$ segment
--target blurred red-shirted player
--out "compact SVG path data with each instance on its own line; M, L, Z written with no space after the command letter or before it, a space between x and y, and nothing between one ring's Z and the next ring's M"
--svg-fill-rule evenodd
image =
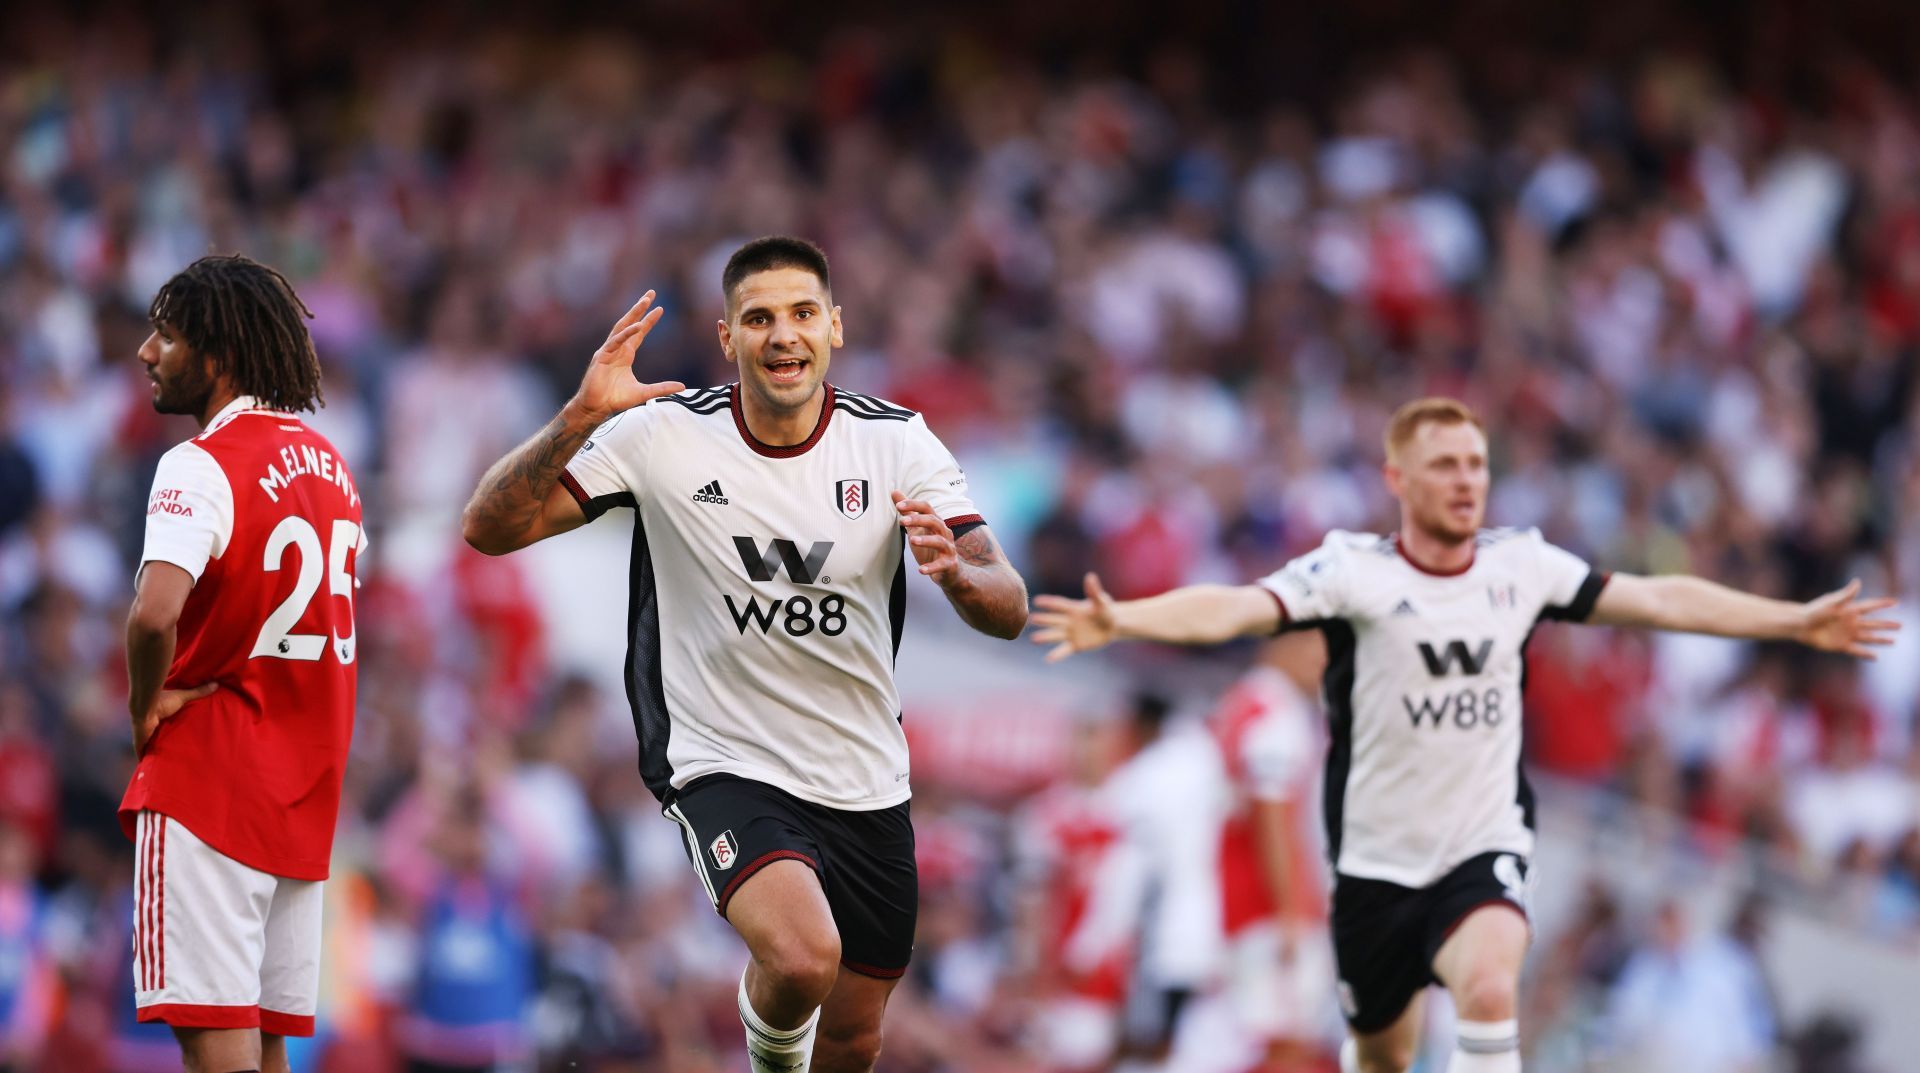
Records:
M354 711L356 641L353 617L356 560L365 547L360 500L353 479L330 444L292 415L320 404L320 369L304 321L310 314L281 274L246 258L219 256L199 259L161 288L148 313L154 330L140 348L158 412L193 415L205 431L164 455L155 477L127 638L134 744L140 760L119 810L123 829L136 841L135 987L140 1019L173 1025L191 1069L212 1073L287 1068L282 1036L312 1034L317 995L322 899Z
M1309 693L1325 662L1324 644L1318 634L1290 634L1267 643L1257 663L1223 696L1210 721L1233 787L1233 809L1223 829L1220 858L1223 922L1229 945L1228 997L1241 1024L1266 1047L1263 1069L1284 1073L1318 1068L1332 1012L1335 976L1327 933L1328 885L1321 841L1313 834L1319 765L1327 749Z
M1045 968L1044 1004L1034 1023L1049 1069L1068 1072L1111 1068L1120 1042L1120 1017L1128 986L1137 921L1131 916L1117 921L1095 920L1096 887L1106 859L1119 847L1124 833L1120 819L1099 789L1118 762L1117 727L1087 720L1074 726L1067 779L1037 794L1021 808L1017 828L1018 863L1025 895L1022 907L1023 927L1036 946L1037 963Z

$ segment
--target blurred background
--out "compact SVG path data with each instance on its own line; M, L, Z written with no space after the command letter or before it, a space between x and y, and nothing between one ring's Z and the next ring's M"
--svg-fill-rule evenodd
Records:
M1544 829L1523 1023L1531 1070L1920 1071L1920 474L1915 349L1920 337L1920 13L1898 2L1348 3L1344 5L992 3L921 12L748 3L299 5L277 0L191 11L161 4L5 5L0 40L0 1066L91 1073L178 1068L166 1030L131 1023L130 852L112 817L131 766L121 634L154 462L194 426L153 414L134 357L156 286L201 253L240 251L285 269L312 308L328 405L314 421L355 468L373 536L359 599L361 707L333 869L320 1038L296 1050L296 1070L710 1071L746 1068L732 996L745 951L706 905L676 836L640 783L620 678L627 514L505 560L469 552L455 520L480 471L554 412L613 318L649 286L668 309L640 355L643 378L727 381L713 333L723 258L747 237L792 231L827 248L849 339L830 377L926 413L1033 592L1073 592L1090 566L1122 597L1262 575L1339 527L1385 531L1395 520L1377 472L1385 416L1420 393L1462 396L1493 424L1493 524L1526 526L1612 570L1694 572L1768 594L1805 599L1855 578L1900 600L1901 642L1869 666L1737 643L1550 627L1534 639L1526 727ZM1246 878L1218 845L1255 799L1290 805L1293 878L1311 892L1316 807L1312 644L1185 654L1137 648L1043 672L1033 650L972 635L922 586L901 658L924 892L916 962L890 1011L883 1071L1326 1070L1340 1029L1330 984L1268 1001L1228 903ZM1302 895L1276 924L1298 971L1324 951L1324 909ZM1257 765L1243 737L1251 710L1291 728ZM1187 801L1176 830L1137 804Z

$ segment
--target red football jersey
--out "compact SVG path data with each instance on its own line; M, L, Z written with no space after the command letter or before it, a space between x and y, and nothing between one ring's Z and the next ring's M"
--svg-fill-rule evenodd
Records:
M197 579L178 623L176 653L164 686L174 690L216 681L221 688L158 725L119 808L122 827L131 838L136 813L145 808L170 816L220 852L249 866L284 877L313 880L326 878L355 706L354 570L365 545L360 501L353 479L332 445L296 418L242 398L221 411L202 434L168 452L158 467L149 506L143 563L162 560L184 568Z
M1023 810L1020 833L1030 867L1043 877L1047 924L1043 962L1053 966L1068 966L1068 950L1089 919L1104 861L1123 839L1120 824L1097 792L1073 785L1062 785L1043 792ZM1077 966L1080 971L1070 974L1066 989L1076 996L1117 1004L1125 998L1133 952L1130 944L1113 944L1094 966Z
M1302 828L1292 840L1292 901L1297 915L1308 920L1324 919L1326 908L1325 873L1307 815L1318 814L1312 807L1316 756L1324 752L1309 703L1282 673L1258 666L1241 678L1223 697L1210 721L1234 789L1234 807L1223 827L1220 858L1223 926L1230 936L1275 916L1275 899L1261 861L1253 813L1254 800L1292 801L1302 806Z

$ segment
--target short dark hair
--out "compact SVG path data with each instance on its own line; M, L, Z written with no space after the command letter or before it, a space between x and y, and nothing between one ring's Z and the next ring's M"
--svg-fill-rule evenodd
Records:
M305 321L313 316L281 273L241 255L214 255L200 258L165 283L154 297L147 316L155 325L164 322L192 348L208 357L216 369L227 374L240 394L253 396L272 409L294 412L313 409L323 404L320 365Z
M832 293L827 255L817 245L804 239L790 236L767 236L748 242L732 254L723 270L722 283L726 308L730 316L734 309L736 288L748 275L780 268L799 268L811 272L819 279L823 289Z
M1155 691L1143 689L1133 693L1129 703L1129 720L1137 730L1150 737L1158 736L1173 711L1173 705L1165 696Z

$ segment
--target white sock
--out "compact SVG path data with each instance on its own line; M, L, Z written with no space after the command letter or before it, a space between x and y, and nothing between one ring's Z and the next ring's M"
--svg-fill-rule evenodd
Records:
M1344 1039L1340 1049L1339 1058L1341 1073L1360 1073L1358 1055L1357 1042L1351 1035Z
M804 1073L809 1067L819 1013L817 1008L801 1027L790 1030L774 1029L763 1021L753 1009L749 999L744 971L738 991L737 1007L745 1030L748 1051L753 1069L758 1073Z
M1449 1067L1449 1073L1522 1073L1517 1020L1512 1019L1494 1022L1482 1022L1462 1019L1456 1022L1457 1042Z

